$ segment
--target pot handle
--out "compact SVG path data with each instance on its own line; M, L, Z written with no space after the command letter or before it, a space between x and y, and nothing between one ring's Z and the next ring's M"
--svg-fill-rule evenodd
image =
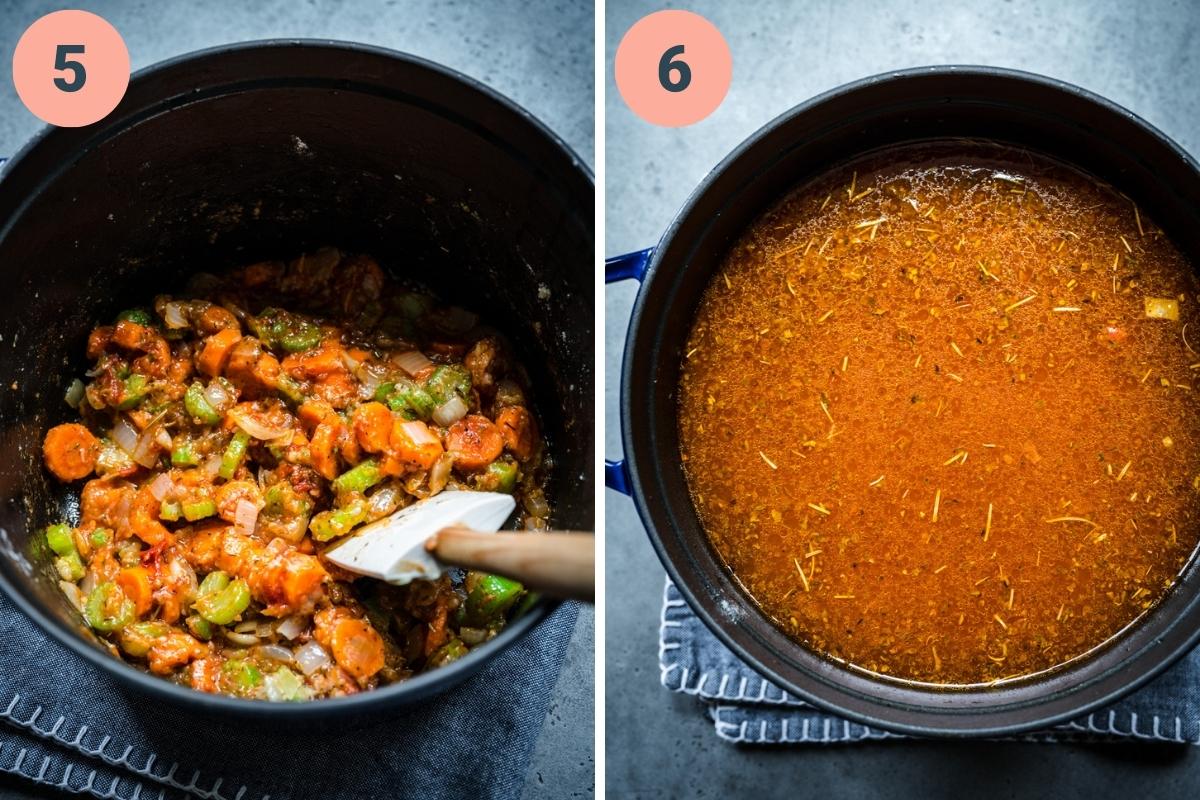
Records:
M654 248L650 248L607 259L605 265L605 280L606 284L632 279L641 282L645 276ZM626 495L631 494L624 458L615 460L605 459L605 486Z

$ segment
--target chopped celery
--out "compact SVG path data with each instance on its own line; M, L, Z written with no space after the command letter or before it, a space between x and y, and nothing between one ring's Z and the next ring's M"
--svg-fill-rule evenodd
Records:
M171 462L172 466L195 466L200 463L200 459L191 443L185 442L174 448L171 452Z
M428 667L441 667L464 656L468 653L468 649L464 643L459 639L455 638L436 650L429 658L427 664Z
M444 403L456 394L465 399L469 398L472 386L470 374L462 365L445 365L437 367L425 382L425 388L437 406Z
M190 522L192 522L215 515L218 511L214 500L205 499L182 503L181 508L184 518Z
M198 595L204 595L221 590L228 586L231 580L230 576L222 571L219 570L208 573L199 585L197 592Z
M361 493L380 482L385 477L374 460L366 460L338 476L333 482L333 488L338 494L353 492Z
M45 533L48 545L59 556L67 556L76 552L72 528L65 524L60 523L48 526Z
M186 391L184 399L185 409L190 416L200 420L203 424L212 425L221 422L221 415L209 402L205 396L202 384L198 381L192 383Z
M213 629L211 624L198 614L192 614L187 617L185 621L187 627L190 633L198 639L203 641L207 641L211 639L213 634Z
M518 472L516 464L510 461L499 459L492 462L479 477L476 485L479 490L510 493L514 490Z
M86 620L91 627L102 632L110 632L123 628L135 618L136 612L134 604L115 583L105 582L98 584L89 596L85 606L84 615Z
M145 657L153 645L153 640L162 637L170 631L170 627L166 623L159 621L147 621L128 624L121 630L118 640L122 650L127 654L134 657Z
M249 606L251 599L249 587L244 581L237 579L218 590L201 594L194 604L195 609L201 617L211 623L219 625L229 625Z
M221 460L218 475L227 480L232 478L245 456L250 439L249 434L239 429L233 436L226 448Z
M310 530L314 539L324 542L346 535L354 527L366 519L368 509L365 501L361 499L356 499L344 507L330 510L315 515L310 524Z
M74 551L67 555L58 557L54 561L54 566L60 577L65 581L74 582L78 581L84 577L86 570L79 554Z
M392 392L386 397L386 402L390 409L411 420L428 420L438 404L428 390L409 380L403 380L396 383Z
M123 387L122 398L115 408L119 410L129 410L140 404L148 392L149 382L145 376L137 373L133 373L123 379Z
M178 521L182 515L182 505L178 502L163 500L160 505L159 516L161 520L172 522Z
M104 528L96 528L91 534L89 538L90 542L93 547L100 547L108 544L111 539L111 530Z

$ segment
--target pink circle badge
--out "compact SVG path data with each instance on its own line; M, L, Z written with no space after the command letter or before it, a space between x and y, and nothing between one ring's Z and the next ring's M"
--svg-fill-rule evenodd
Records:
M615 61L615 78L619 92L632 111L644 120L660 126L679 127L696 123L711 114L723 101L732 80L732 57L727 43L718 29L705 18L692 12L680 10L664 10L643 17L629 29L618 46Z
M114 27L101 17L82 10L63 10L41 17L28 28L18 42L13 58L13 79L16 90L23 103L34 115L48 123L62 127L82 127L101 120L116 107L124 95L130 78L130 57L123 39Z

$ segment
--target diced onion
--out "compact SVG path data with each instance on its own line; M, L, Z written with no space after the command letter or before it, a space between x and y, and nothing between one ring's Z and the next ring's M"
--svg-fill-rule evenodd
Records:
M164 449L170 450L172 446L172 437L165 427L159 426L155 434L155 442Z
M401 424L401 429L416 446L433 443L441 443L437 436L433 434L425 423L418 420L419 421L408 421Z
M170 329L179 329L188 327L188 323L183 314L182 304L177 302L172 302L166 304L163 310L163 317L166 327Z
M429 360L426 356L419 351L415 350L410 350L396 355L392 357L393 363L401 368L411 376L416 374L433 366L433 362Z
M206 475L212 478L216 477L219 473L222 459L220 454L212 456L203 463L202 469Z
M1164 319L1178 321L1179 317L1179 305L1177 300L1172 298L1144 297L1144 304L1145 316L1149 318Z
M68 405L73 408L77 408L84 397L85 391L83 382L78 379L74 379L68 388L65 395L65 400Z
M328 654L320 644L315 641L310 641L296 649L294 656L295 662L303 673L307 676L331 664L331 660Z
M155 500L160 501L164 500L171 492L174 488L174 484L169 474L164 472L159 474L149 485L149 489Z
M123 415L118 419L113 429L113 433L112 437L115 443L124 451L132 457L137 446L138 438L138 433Z
M138 437L135 448L130 454L133 459L142 466L149 468L154 467L158 461L158 452L159 444L157 435L166 416L165 410L157 415L145 428Z
M306 627L306 621L304 617L298 616L290 616L277 625L276 629L279 634L289 640L293 640L303 633Z
M274 644L266 644L259 647L259 651L263 656L272 660L289 664L293 661L293 653L283 646Z
M83 612L86 598L82 591L76 584L66 581L59 581L60 588L69 601L78 611Z
M79 584L80 591L86 596L90 596L92 592L99 583L99 577L94 568L88 570Z
M252 411L239 407L230 411L228 416L240 428L254 438L266 441L278 439L291 433L291 429L287 427L269 425L256 418Z
M235 530L239 533L246 535L250 535L254 532L259 511L258 507L253 503L248 500L242 499L238 501L235 510Z
M353 372L360 366L362 362L352 356L348 350L343 349L340 353L340 359L349 372Z
M458 394L452 394L448 400L433 411L432 417L439 425L447 427L452 425L466 415L468 411L468 407L463 399Z
M453 456L449 453L444 453L429 471L429 481L428 486L429 496L435 495L443 490L447 486L454 460Z
M377 363L364 363L353 372L355 376L362 386L365 396L372 397L379 386L384 383L387 375L387 367Z
M379 489L368 498L368 519L373 521L389 515L398 509L403 498L403 493L396 487L389 485Z
M252 633L240 633L233 631L226 630L224 634L225 638L234 644L244 647L249 647L258 644L258 638Z
M223 412L229 409L235 400L221 383L222 382L213 380L205 389L203 394L213 409L219 412Z

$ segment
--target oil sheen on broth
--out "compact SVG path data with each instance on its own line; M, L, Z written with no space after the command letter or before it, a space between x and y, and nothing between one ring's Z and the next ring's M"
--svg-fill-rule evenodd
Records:
M962 685L1019 677L1058 666L1106 642L1163 597L1196 546L1200 492L1200 427L1196 416L1200 357L1189 345L1189 331L1200 345L1197 284L1183 256L1133 202L1086 176L1032 154L958 144L878 154L801 188L759 219L735 244L703 298L683 362L680 396L681 455L693 500L712 543L740 583L782 630L816 650L869 671L907 680Z

